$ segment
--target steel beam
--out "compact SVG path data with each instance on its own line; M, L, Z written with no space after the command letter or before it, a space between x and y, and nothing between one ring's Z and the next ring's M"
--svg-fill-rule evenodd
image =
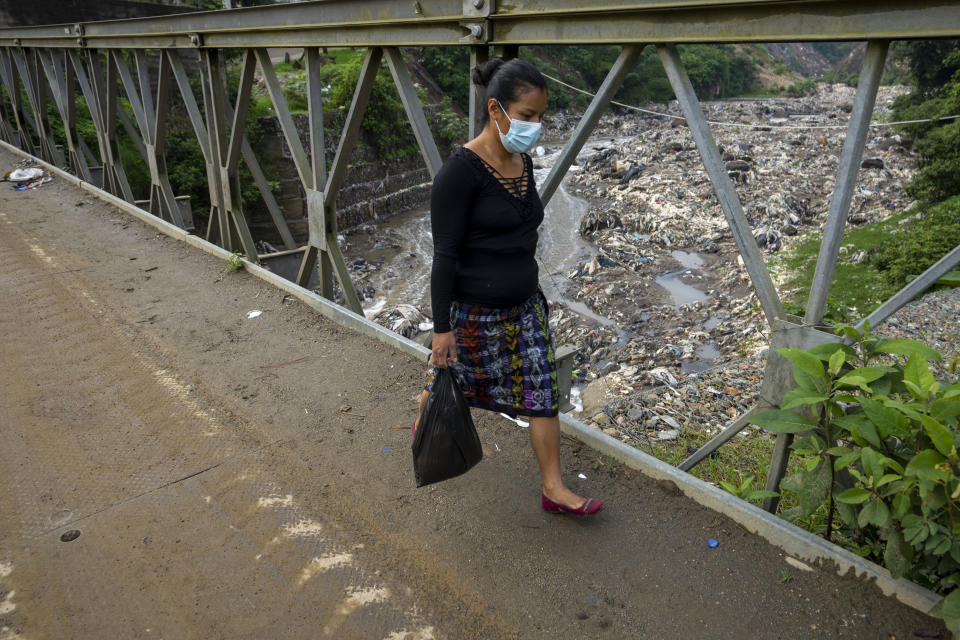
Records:
M212 173L214 165L206 126L179 54L174 51L166 51L166 56L170 69L179 89L197 140L209 169L208 176ZM287 249L295 249L296 245L279 205L272 193L266 178L257 160L249 141L244 136L242 140L241 153L265 202L272 219L277 227ZM234 119L229 105L225 105L228 119Z
M550 200L571 166L611 100L621 86L624 79L634 66L645 45L627 45L622 50L614 64L611 68L554 165L550 173L540 188L540 197L545 207Z
M350 155L356 142L382 56L382 50L378 46L368 49L364 59L358 81L341 135L332 165L324 194L326 207L333 207L346 170Z
M405 62L399 49L394 47L388 47L383 50L396 86L422 155L432 178L436 175L442 164L441 158L418 97Z
M206 236L209 242L215 230L219 238L219 244L229 251L233 251L233 238L227 217L228 206L224 194L230 188L222 183L224 176L220 171L223 153L223 138L225 134L225 112L220 70L220 50L202 50L201 55L202 71L201 75L204 104L204 110L210 155L207 163L208 187L210 194L211 209Z
M380 48L375 47L367 50L332 165L324 190L311 190L307 192L307 200L310 229L310 242L305 253L297 279L297 285L307 286L313 268L319 257L321 270L321 286L324 297L332 298L332 275L336 276L340 284L347 306L358 313L362 313L362 309L337 243L336 199L353 149L359 136L360 128L383 54Z
M470 47L469 67L467 72L469 81L468 116L468 139L473 140L482 130L481 122L483 114L487 110L482 89L473 82L472 75L474 69L483 67L489 61L489 47L484 45Z
M796 2L759 1L751 2L648 2L607 0L598 7L581 0L557 3L540 0L527 0L500 7L491 18L493 25L492 44L603 44L636 42L669 43L764 42L781 41L846 41L882 39L924 39L956 36L960 31L960 16L955 0L919 0L909 3L892 0L811 0Z
M116 139L117 103L115 87L116 80L112 71L113 65L108 62L106 70L98 50L88 49L82 52L69 51L70 59L96 129L103 176L102 189L121 198L134 205L134 198L123 168Z
M240 145L233 143L242 139L244 122L239 120L236 115L246 113L247 104L238 104L235 110L228 103L225 84L225 75L220 52L206 50L201 53L204 60L204 84L205 106L212 166L208 162L208 174L213 176L211 187L211 222L207 234L209 238L214 231L218 231L221 244L230 251L234 250L235 240L239 241L248 260L258 261L258 253L242 208L242 195L237 171ZM248 51L238 89L238 99L248 103L250 94L249 84L252 79L253 61ZM212 225L215 207L217 226Z
M237 94L237 102L231 117L232 125L224 165L231 174L237 170L241 151L241 142L245 136L245 127L249 108L252 85L256 64L253 54L248 50L244 52Z
M682 462L678 467L682 471L689 471L734 437L749 425L749 418L758 411L758 407L753 407L733 421L718 434Z
M832 332L821 331L809 326L786 320L776 319L770 323L771 335L759 401L762 406L779 407L786 392L795 387L792 371L792 363L778 353L779 348L792 348L806 350L822 344L839 343L843 340ZM777 491L786 469L793 438L793 434L778 434L772 455L765 486L767 490ZM763 508L774 513L778 504L778 498L764 500Z
M491 40L495 45L628 43L637 41L657 43L802 41L821 40L924 39L960 36L955 0L916 0L908 4L895 0L794 0L606 0L600 5L582 0L523 0L499 5L494 11L478 10L460 0L420 0L411 3L394 0L325 0L272 6L89 23L0 29L0 46L83 48L201 48L296 46L435 46L484 43Z
M208 135L205 124L182 61L177 51L165 51L173 75L178 87L199 145L207 163L212 163Z
M885 41L871 41L868 45L863 66L859 77L855 99L848 128L840 158L837 178L831 201L827 220L805 312L805 324L818 325L822 322L834 274L851 201L858 177L862 156L889 43Z
M274 106L274 110L301 181L307 189L317 189L317 185L314 183L313 174L295 124L290 113L286 99L267 50L263 48L255 49L257 60L264 78L264 82Z
M319 51L315 48L307 48L305 52L307 76L307 91L310 132L310 156L314 187L318 190L325 188L327 178L322 91L323 87L320 71L321 67Z
M783 307L760 250L753 237L734 186L728 174L693 88L680 60L676 47L672 45L658 45L657 49L669 79L683 111L705 167L753 284L759 300L769 323L784 316Z
M960 264L960 246L958 246L925 271L884 303L858 324L858 329L863 330L867 322L872 327L878 326L890 316L917 296L927 290L948 272Z
M25 114L23 110L20 86L16 73L16 67L12 59L12 48L0 48L0 79L10 101L17 138L18 146L22 147L28 144L33 151L33 143L29 132L26 127Z
M293 237L280 206L272 192L264 173L247 138L243 138L241 150L244 161L249 169L268 210L272 220L277 228L286 249L297 249L297 244Z
M82 179L89 182L91 178L88 166L81 147L76 127L76 114L74 97L75 93L75 85L72 67L66 59L66 53L51 49L43 49L38 51L40 61L47 79L54 102L63 122L68 146L69 164L73 171Z
M34 128L37 135L41 157L46 161L59 166L64 163L57 152L47 116L45 84L39 73L36 55L33 50L13 49L12 56L18 69L28 103L33 114Z

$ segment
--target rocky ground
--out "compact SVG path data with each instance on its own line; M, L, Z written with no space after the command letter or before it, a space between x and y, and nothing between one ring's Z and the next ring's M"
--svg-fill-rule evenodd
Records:
M568 273L568 296L584 302L595 313L615 320L618 326L597 326L558 304L553 314L556 341L580 347L576 371L582 388L583 419L634 444L665 443L677 439L689 427L713 432L754 404L762 377L769 332L733 239L689 132L681 119L635 114L606 117L600 130L610 141L571 172L569 189L592 203L579 231L596 245L596 254ZM758 245L768 256L787 249L798 237L819 231L826 218L855 89L839 85L821 85L816 96L793 99L735 100L703 104L712 126ZM916 154L887 128L871 128L848 220L851 227L883 219L912 205L903 190L916 169ZM882 332L920 339L948 353L957 351L956 334L944 334L942 326L955 326L957 292L928 296L920 307L908 307L886 324ZM663 274L672 272L678 281L702 291L702 299L680 305L662 284ZM889 119L889 107L902 88L883 87L877 99L874 121ZM561 116L554 126L561 129L573 126ZM660 110L680 115L674 103Z
M550 309L555 342L578 347L574 370L582 404L581 419L638 446L687 446L691 429L701 438L715 432L754 404L762 378L770 332L725 218L676 103L650 107L666 116L625 112L605 116L567 179L566 190L590 203L578 231L592 246L591 254L565 274L548 274L561 293ZM855 90L844 85L819 85L817 95L802 98L746 99L704 103L704 108L757 243L768 257L784 251L799 239L819 232L825 222ZM913 205L902 189L916 172L916 153L889 128L875 127L870 130L848 220L850 227L881 220ZM365 245L373 248L351 262L352 275L369 301L426 268L427 245L405 254L412 242L404 225L355 229L343 239L348 257ZM907 307L882 327L883 332L922 340L948 354L957 352L956 335L942 332L942 326L955 326L956 292L927 297L920 307ZM392 302L371 315L386 326L417 340L428 338L431 325L422 305ZM546 121L545 139L562 141L576 125L578 116L560 113ZM891 103L904 89L884 86L877 97L874 122L889 120ZM375 251L383 244L403 259L385 263ZM571 308L581 304L610 323L600 323ZM369 283L385 269L388 277L375 287ZM842 247L841 260L862 259ZM791 299L795 293L781 285L781 297ZM790 274L773 272L780 286Z

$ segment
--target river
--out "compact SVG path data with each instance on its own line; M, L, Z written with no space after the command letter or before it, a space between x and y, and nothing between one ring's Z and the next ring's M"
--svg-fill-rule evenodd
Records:
M364 279L372 289L363 304L366 315L371 318L381 310L405 303L429 308L429 277L432 254L432 240L429 211L425 209L415 209L344 234L347 262L366 261L370 266ZM550 301L561 303L587 320L601 325L614 326L614 320L595 313L582 302L570 297L566 286L567 274L578 264L595 253L595 247L580 236L579 229L581 220L588 210L589 203L569 192L562 182L546 208L537 250L542 288ZM681 281L680 276L687 271L702 266L703 260L698 253L673 250L672 255L682 265L681 269L664 273L656 278L656 283L670 293L676 306L708 298L704 292ZM549 144L537 149L534 155L535 174L538 185L545 180L563 147ZM700 362L686 364L697 368L707 365L718 355L711 345L705 345L698 354ZM588 143L581 152L577 162L589 157L610 142L605 140ZM622 331L621 339L624 343L633 336ZM575 164L570 171L578 170Z

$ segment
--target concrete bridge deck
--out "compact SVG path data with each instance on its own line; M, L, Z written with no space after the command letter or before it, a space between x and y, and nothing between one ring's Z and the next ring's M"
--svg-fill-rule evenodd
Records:
M802 571L787 563L781 551L732 521L607 460L574 440L564 440L565 475L579 491L605 499L609 508L590 522L551 516L539 510L537 468L523 430L488 414L477 421L488 457L466 476L426 489L413 488L408 431L391 428L411 419L424 364L334 324L246 272L225 273L223 262L164 235L58 178L42 188L22 193L0 187L0 640L58 638L325 638L391 640L534 638L876 638L948 637L941 623L882 595L876 587L826 569ZM18 158L0 150L0 167L11 167Z

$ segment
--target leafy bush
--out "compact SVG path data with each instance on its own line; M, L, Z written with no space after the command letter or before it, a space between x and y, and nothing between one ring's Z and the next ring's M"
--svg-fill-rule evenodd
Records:
M837 328L838 335L845 335L854 346L831 343L808 350L781 349L777 352L793 363L793 376L798 387L786 394L779 410L760 412L749 421L773 432L798 434L791 449L803 458L803 470L782 480L780 490L797 498L799 505L783 514L788 520L807 516L827 506L825 538L830 539L835 523L843 540L857 552L887 567L894 577L906 577L947 595L938 611L954 634L960 634L960 505L960 469L958 416L960 412L960 383L950 385L936 380L926 360L942 360L941 354L919 342L903 339L882 339L846 326ZM790 410L803 407L803 414Z
M920 42L909 44L910 48L925 55L935 51L940 56L934 59L913 57L909 59L917 84L916 91L898 98L894 104L894 119L899 120L927 119L960 114L960 44L948 42ZM913 139L920 154L920 169L907 189L908 194L925 204L941 201L960 192L960 119L911 124L902 127L903 134Z
M465 47L425 47L423 55L423 64L442 89L459 108L466 113L469 109L469 87L470 83L469 62L469 53Z
M374 147L382 159L390 160L417 153L417 149L411 129L406 123L406 118L403 106L385 63L381 63L377 73L361 127L365 140ZM329 82L331 88L328 95L328 107L342 119L348 111L362 67L362 58L357 57L343 64L325 66L323 72L324 79Z
M879 269L891 292L897 291L940 259L955 247L960 245L960 196L956 196L937 205L931 207L920 217L904 225L901 230L883 243L870 261Z
M684 45L679 47L680 56L695 89L702 100L746 94L753 87L757 63L751 51L739 54L729 45ZM618 57L621 47L610 45L566 45L562 46L525 47L520 56L529 60L544 72L556 77L564 78L588 91L597 91ZM670 100L673 92L654 47L646 47L615 96L615 100L631 104ZM428 47L424 52L424 63L441 87L465 111L468 89L468 56L455 48L437 49ZM589 102L589 97L550 82L548 96L548 109L572 108L583 109Z
M786 88L785 92L792 97L800 97L812 95L816 92L817 86L816 80L808 79L802 79L792 83Z

